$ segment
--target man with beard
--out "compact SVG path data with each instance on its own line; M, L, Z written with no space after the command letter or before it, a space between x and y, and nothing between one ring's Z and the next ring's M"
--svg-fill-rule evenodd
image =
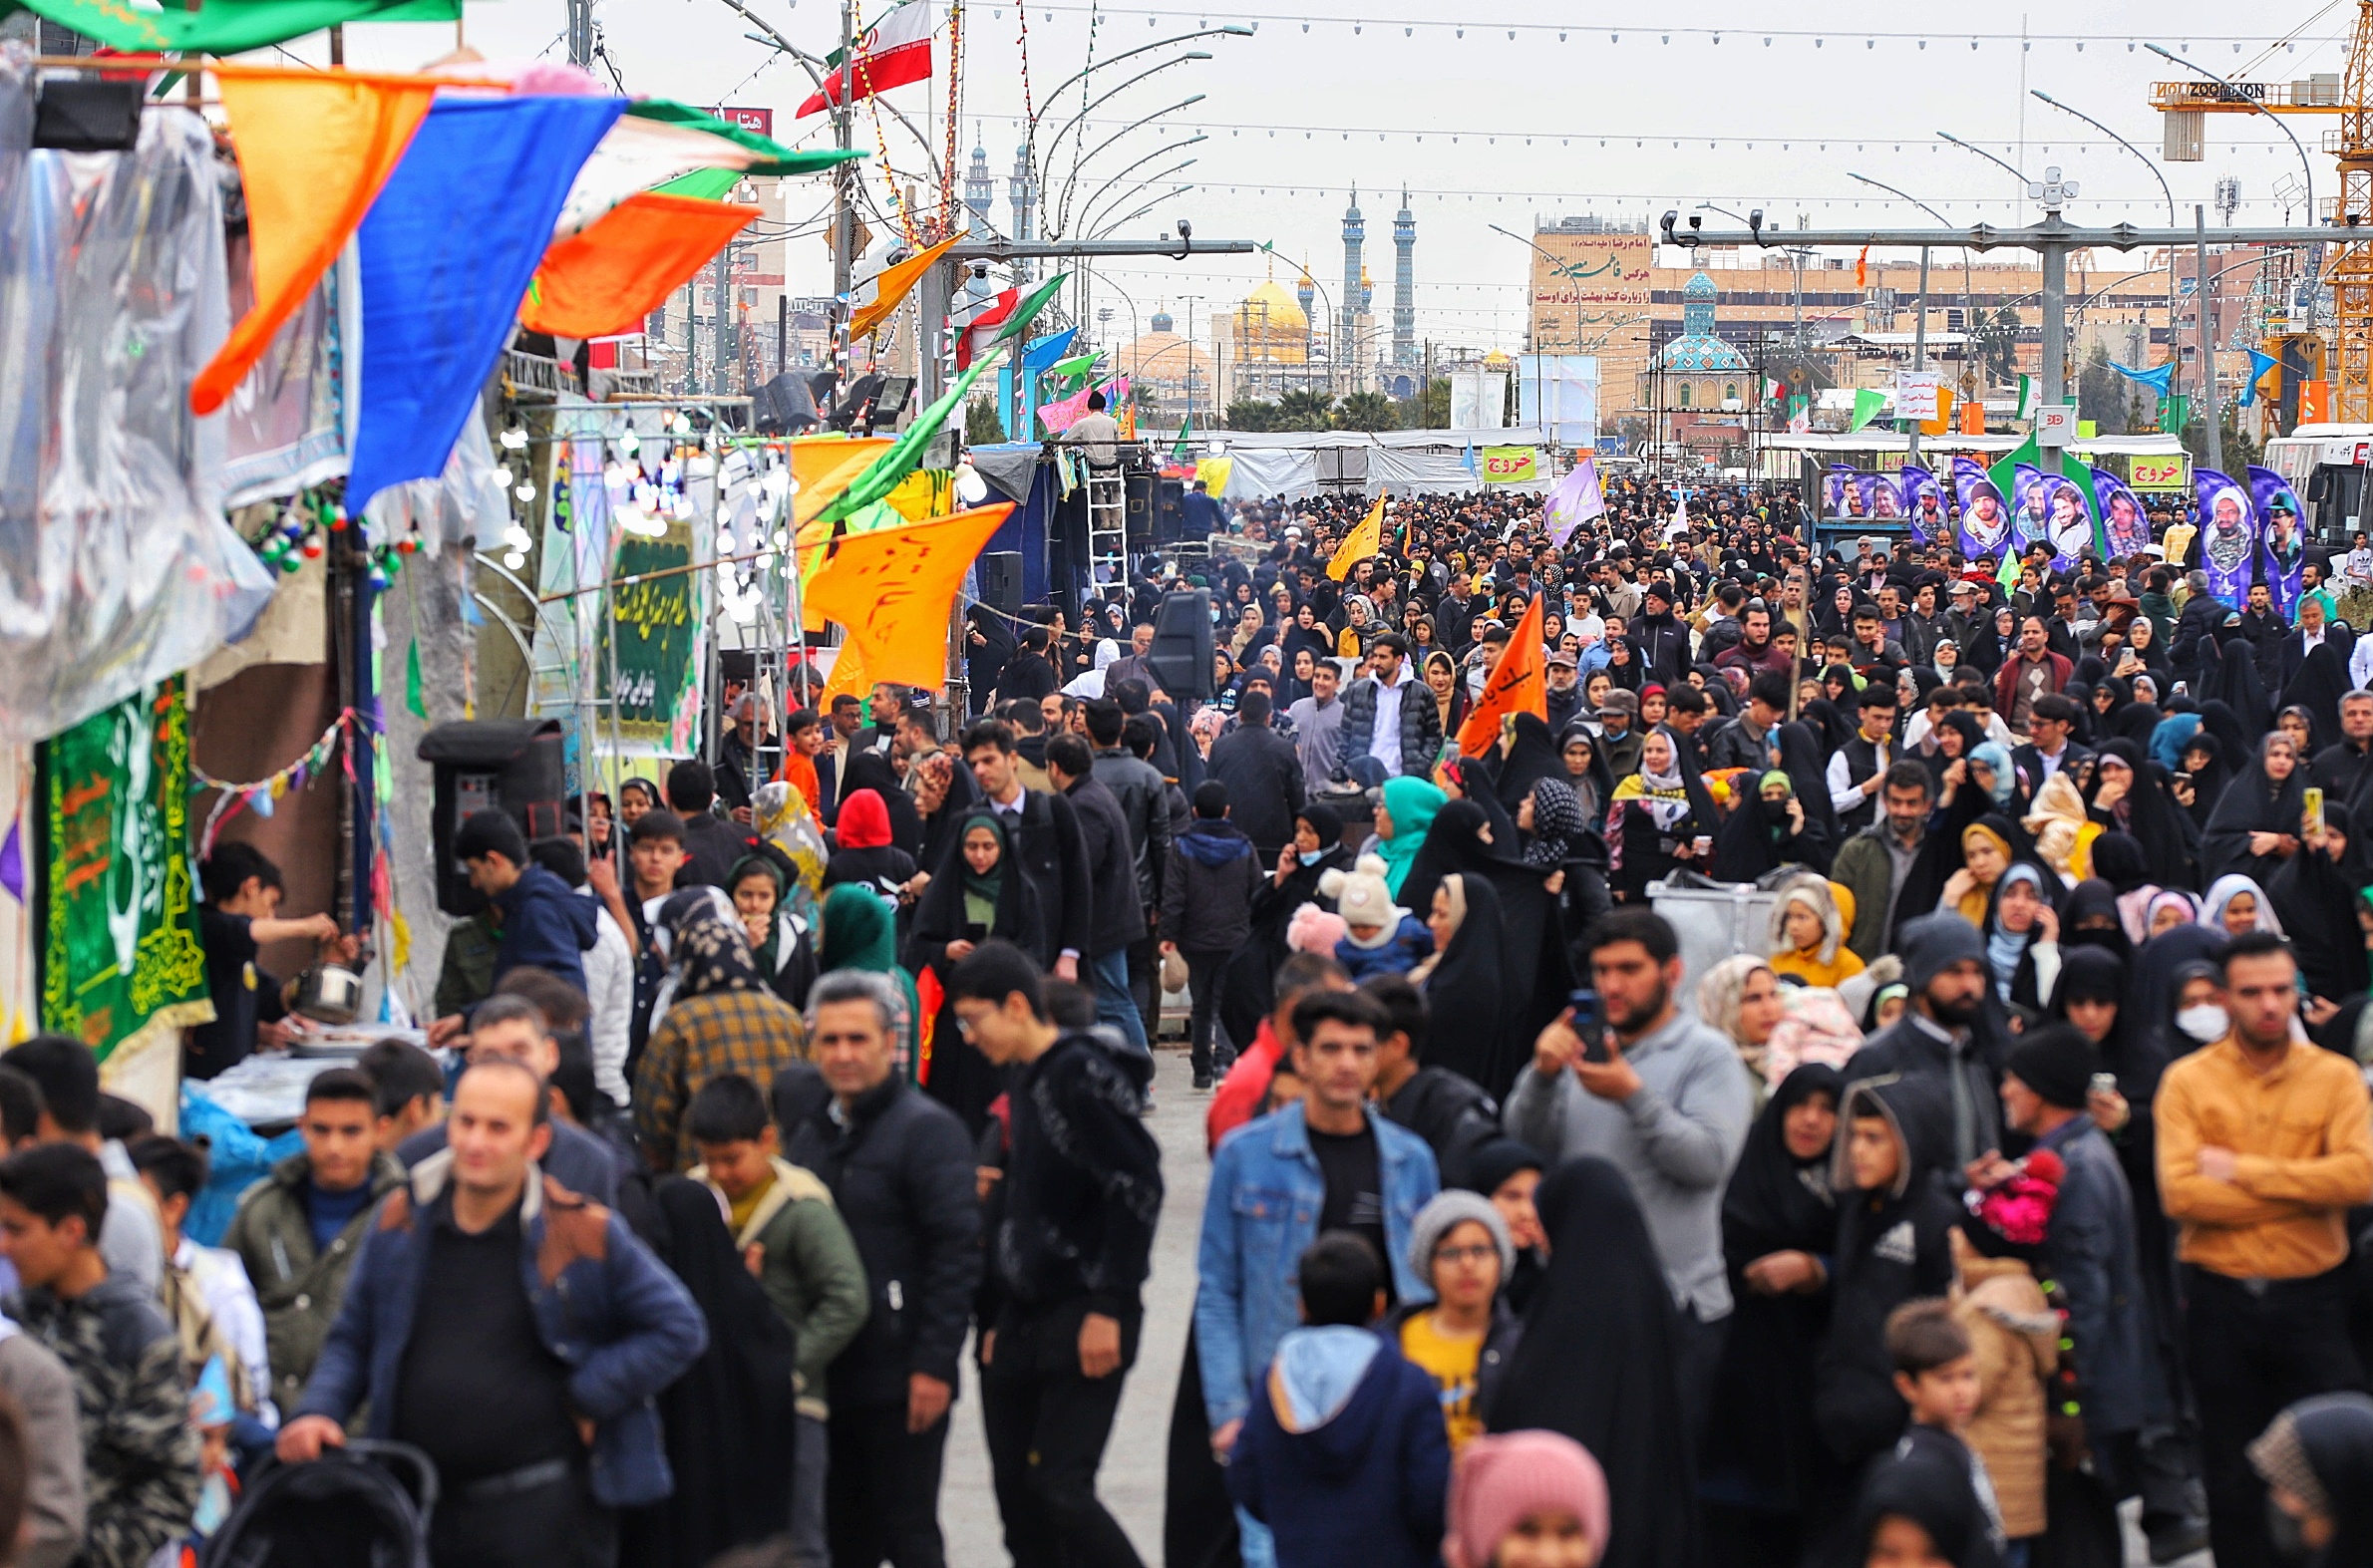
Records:
M1593 983L1602 1001L1607 1039L1586 1043L1563 1016L1539 1034L1531 1068L1519 1074L1503 1115L1509 1133L1558 1163L1585 1155L1606 1159L1620 1169L1633 1190L1680 1313L1677 1364L1681 1409L1693 1441L1700 1435L1733 1303L1722 1253L1721 1211L1725 1178L1739 1155L1754 1108L1749 1078L1729 1040L1675 1005L1682 970L1678 938L1669 922L1651 910L1626 908L1593 924L1587 937Z
M1965 551L1972 555L1990 553L2007 544L2008 520L1999 495L1989 483L1977 487L1962 520L1961 528Z
M1903 962L1910 1004L1897 1023L1867 1040L1846 1066L1849 1082L1891 1075L1932 1076L1945 1082L1952 1109L1954 1169L1961 1170L2000 1148L2000 1064L2005 1042L1985 1003L1989 982L1982 935L1958 913L1942 910L1905 923L1895 944Z

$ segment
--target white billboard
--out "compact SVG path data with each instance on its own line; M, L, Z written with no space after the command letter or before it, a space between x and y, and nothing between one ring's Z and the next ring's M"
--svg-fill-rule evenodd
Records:
M1521 425L1545 427L1559 445L1587 448L1594 445L1598 432L1599 360L1595 355L1527 355L1518 358L1518 384Z
M1450 376L1450 427L1455 430L1500 429L1508 426L1506 396L1507 372L1494 370L1453 371Z

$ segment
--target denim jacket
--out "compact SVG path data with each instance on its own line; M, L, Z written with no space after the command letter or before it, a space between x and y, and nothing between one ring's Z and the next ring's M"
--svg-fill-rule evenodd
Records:
M674 1382L707 1347L706 1317L685 1288L614 1214L567 1191L531 1165L521 1205L521 1275L540 1340L569 1370L567 1393L572 1409L595 1422L589 1482L595 1500L606 1506L634 1506L662 1500L674 1489L654 1397ZM431 1227L419 1215L436 1204L449 1179L453 1154L441 1150L412 1170L409 1184L383 1199L349 1279L343 1301L296 1414L318 1414L343 1422L367 1397L369 1437L389 1437L397 1406L397 1389L431 1241Z
M1316 1237L1326 1191L1322 1171L1309 1142L1303 1107L1298 1102L1237 1128L1223 1139L1214 1156L1203 1212L1198 1255L1199 1288L1194 1308L1194 1335L1208 1419L1213 1429L1245 1415L1256 1381L1285 1333L1300 1324L1296 1261ZM1436 1162L1425 1140L1368 1107L1367 1120L1376 1133L1388 1258L1396 1299L1410 1300L1430 1293L1407 1258L1414 1216L1440 1188Z

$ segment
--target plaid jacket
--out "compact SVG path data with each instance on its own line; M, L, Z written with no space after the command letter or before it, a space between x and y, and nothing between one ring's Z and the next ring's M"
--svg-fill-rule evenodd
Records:
M683 1173L696 1161L684 1124L692 1098L711 1078L734 1072L750 1077L763 1096L769 1094L777 1068L805 1058L804 1024L800 1014L770 991L734 989L677 999L653 1026L633 1079L636 1133L655 1168Z

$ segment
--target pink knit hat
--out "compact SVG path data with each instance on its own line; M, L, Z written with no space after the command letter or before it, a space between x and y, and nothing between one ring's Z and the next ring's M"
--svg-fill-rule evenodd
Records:
M1528 1515L1552 1510L1577 1517L1596 1555L1602 1556L1607 1542L1609 1505L1606 1481L1598 1462L1582 1445L1561 1434L1539 1429L1475 1438L1458 1458L1449 1494L1449 1530L1442 1550L1449 1568L1488 1568L1502 1540Z

